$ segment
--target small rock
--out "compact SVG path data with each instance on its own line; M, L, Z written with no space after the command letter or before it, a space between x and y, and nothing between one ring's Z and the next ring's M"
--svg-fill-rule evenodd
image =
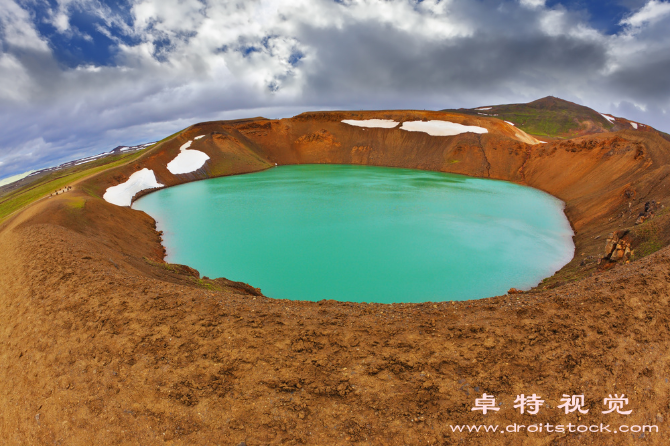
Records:
M654 200L652 200L645 203L644 211L639 214L638 218L635 222L635 225L643 223L654 216L660 205Z

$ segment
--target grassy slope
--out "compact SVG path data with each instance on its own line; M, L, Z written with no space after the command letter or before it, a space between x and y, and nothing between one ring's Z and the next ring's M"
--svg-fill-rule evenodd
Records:
M149 147L134 153L111 156L80 165L50 173L0 198L0 222L18 210L60 189L88 176L93 175L108 169L116 167L136 159L159 144L170 139L183 131L183 129Z
M553 97L548 97L526 104L514 104L494 106L489 110L482 111L461 109L452 111L471 114L484 113L513 123L519 128L532 135L550 137L567 138L576 136L589 124L609 131L614 126L597 112L589 108Z
M89 175L97 173L109 168L115 167L138 157L141 152L132 154L113 156L82 165L69 168L53 172L30 183L0 199L0 221L18 210L39 199L44 197Z

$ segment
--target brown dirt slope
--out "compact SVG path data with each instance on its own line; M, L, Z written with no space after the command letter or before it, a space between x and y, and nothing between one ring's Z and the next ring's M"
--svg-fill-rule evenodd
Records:
M286 120L256 119L198 124L129 164L80 183L69 194L38 202L0 227L0 381L0 441L4 444L240 444L467 444L498 445L665 444L670 403L668 378L670 337L670 252L665 248L668 216L661 210L642 225L632 226L645 202L666 203L670 144L655 132L622 131L533 146L499 120L430 112L311 112ZM332 302L298 302L270 299L245 284L202 278L189 267L162 263L163 250L152 219L140 212L107 204L100 197L108 186L119 183L141 167L153 168L160 182L170 185L215 176L257 171L278 163L350 163L418 168L509 180L537 187L563 199L576 234L577 256L562 272L532 293L494 297L471 302L381 305ZM568 424L657 425L661 433L609 434L579 433L453 433L455 424ZM489 128L489 134L438 137L392 129L363 129L342 124L340 120L374 118L405 120L442 118ZM601 255L608 231L634 228L637 247L654 242L661 251L602 272L586 259ZM173 176L165 168L184 142L205 133L197 148L213 159L195 174ZM541 395L546 403L538 415L520 414L512 406L520 393ZM632 415L602 414L603 398L615 393L627 395ZM584 394L589 414L564 414L557 407L563 394ZM470 410L483 392L495 395L502 410L485 416Z

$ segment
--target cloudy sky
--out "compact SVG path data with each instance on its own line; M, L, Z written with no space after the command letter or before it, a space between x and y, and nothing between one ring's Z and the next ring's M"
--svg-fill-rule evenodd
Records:
M550 94L670 131L670 1L642 0L229 0L0 0L0 178L107 150L116 146L157 140L198 121L256 116L285 117L314 109L455 108L530 101Z

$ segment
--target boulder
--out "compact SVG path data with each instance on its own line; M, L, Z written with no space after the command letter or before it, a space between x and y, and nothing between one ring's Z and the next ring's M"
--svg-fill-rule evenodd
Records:
M631 247L632 239L630 232L626 230L627 231L618 231L610 233L607 239L604 254L600 260L599 265L603 268L611 267L614 264L621 261L625 262L629 261L634 252Z

